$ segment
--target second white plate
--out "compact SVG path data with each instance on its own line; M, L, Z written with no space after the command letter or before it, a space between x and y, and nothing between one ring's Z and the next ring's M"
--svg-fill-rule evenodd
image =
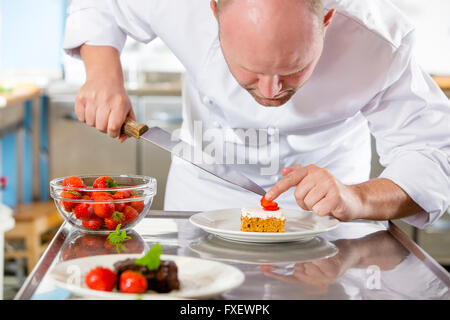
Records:
M92 269L98 266L102 266L112 269L115 262L129 258L135 259L143 256L139 254L117 254L115 255L106 255L86 257L67 261L56 265L50 272L50 278L57 286L71 291L83 297L92 297L102 299L175 299L179 298L190 299L197 298L202 299L214 297L240 286L244 281L245 277L242 271L232 266L218 262L195 258L179 256L165 255L161 255L161 259L174 261L177 265L178 269L178 275L180 282L180 290L175 290L166 294L150 292L141 295L122 293L115 290L111 292L100 291L89 289L86 285L84 280L87 273Z
M229 240L249 242L269 243L284 242L309 240L315 236L333 229L339 225L339 221L331 216L320 217L312 212L292 209L281 209L286 217L285 228L285 232L279 233L251 232L244 232L240 230L240 222L241 208L234 208L201 212L190 217L190 222L196 226L208 232Z

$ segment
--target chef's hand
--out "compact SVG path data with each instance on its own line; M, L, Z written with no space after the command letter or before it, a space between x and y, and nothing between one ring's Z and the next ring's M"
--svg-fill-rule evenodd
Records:
M304 167L300 165L293 165L282 170L283 178L268 191L264 197L268 200L273 200L292 187L295 187L294 196L298 205L303 209L312 211L321 216L331 215L342 221L350 221L358 218L361 213L363 206L359 191L356 187L343 184L334 177L327 169L321 168L315 165L309 165Z
M135 120L135 115L131 106L131 103L123 84L123 77L119 54L115 48L83 45L80 50L80 53L85 65L86 71L86 81L78 93L75 103L75 112L79 120L97 129L113 138L119 137L119 141L122 142L127 138L127 134L121 133L121 128L127 117L129 117Z
M327 292L329 286L336 282L348 269L358 265L361 253L358 248L353 245L353 240L342 239L335 242L334 243L339 250L337 254L329 258L302 263L295 263L292 274L283 274L275 271L279 268L279 266L269 265L260 265L260 271L267 276L289 283L300 284L305 284L319 289L319 291L315 291L316 294L322 294ZM288 270L280 270L284 271Z

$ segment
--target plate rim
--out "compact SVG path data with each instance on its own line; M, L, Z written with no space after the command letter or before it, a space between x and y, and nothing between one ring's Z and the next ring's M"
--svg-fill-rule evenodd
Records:
M194 221L195 217L198 217L204 214L227 210L241 210L241 208L231 208L227 209L223 209L211 210L199 212L193 215L189 219L190 223L210 233L218 235L237 236L241 239L255 239L259 237L269 240L274 237L273 241L285 239L302 239L306 237L311 237L315 235L330 231L338 227L340 223L340 221L333 217L328 217L333 220L334 225L325 228L320 230L313 230L293 232L284 232L280 233L274 232L248 232L233 230L220 229L203 225L198 223ZM298 210L300 212L314 214L312 211L308 211ZM290 209L288 208L284 210L292 210L296 211L296 209ZM317 217L320 218L325 218L323 217Z
M133 294L124 293L116 291L109 292L94 290L89 288L63 282L55 278L54 273L57 268L66 265L70 265L71 262L83 260L94 259L99 260L98 266L102 264L101 259L105 257L112 259L116 258L121 260L129 258L138 258L142 256L142 254L108 254L102 255L91 256L68 260L57 264L49 271L49 278L51 282L58 287L71 291L71 292L82 296L102 298L103 299L126 299L135 299L137 298L155 300L178 299L201 299L210 297L214 297L239 287L245 280L245 274L239 269L226 263L214 260L188 256L182 256L162 254L160 258L174 261L183 259L187 259L199 261L215 264L219 264L225 267L227 273L233 271L237 277L235 283L227 281L228 287L217 290L209 290L201 292L199 295L179 295L179 290L167 293L155 293ZM82 280L83 282L85 274L81 274Z

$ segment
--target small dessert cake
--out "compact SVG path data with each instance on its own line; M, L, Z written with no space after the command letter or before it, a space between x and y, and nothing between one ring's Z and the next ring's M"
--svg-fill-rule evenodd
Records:
M283 213L280 209L272 211L268 211L261 208L241 208L241 231L250 232L284 232L284 226L286 219Z

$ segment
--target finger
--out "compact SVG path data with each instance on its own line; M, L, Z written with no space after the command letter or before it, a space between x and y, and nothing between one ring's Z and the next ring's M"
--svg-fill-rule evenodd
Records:
M271 265L261 264L260 267L260 271L263 273L267 272L271 272L275 269L273 265Z
M85 120L86 124L93 127L95 126L96 114L96 107L93 103L87 102L86 106L85 115Z
M122 127L125 121L127 113L125 111L124 107L120 107L118 106L112 109L111 114L110 114L107 131L109 136L113 138L119 137L121 130Z
M118 139L120 143L122 143L128 139L129 137L121 128L120 136L119 134L119 139ZM127 116L128 117L134 120L136 120L136 117L133 109L131 107L130 111Z
M320 216L326 216L332 214L332 211L335 209L336 205L335 201L328 195L327 195L319 201L312 207L312 211L315 213Z
M323 272L315 265L311 263L309 263L305 265L304 275L305 274L309 276L324 276Z
M75 114L76 114L79 121L81 122L85 122L85 106L86 100L85 98L81 96L77 96L76 98L75 105Z
M108 120L110 115L111 109L109 108L98 108L96 114L96 122L95 120L96 129L106 134L108 125Z
M301 168L302 166L298 164L295 164L295 165L288 167L282 169L281 173L284 177L285 176L293 171Z
M336 277L339 273L339 265L337 265L335 261L330 259L323 259L325 260L313 261L311 263L317 266L322 272L324 276L325 277L329 278Z
M304 264L306 263L297 263L296 265L295 263L294 270L295 272L299 272L304 273Z
M316 185L307 193L303 200L304 203L308 209L308 210L312 210L313 206L327 195L327 191L325 187Z
M297 283L299 282L295 276L291 275L282 275L275 273L271 271L262 271L263 274L267 276L284 282L289 283Z
M305 198L308 193L316 186L316 181L309 176L307 176L298 184L294 192L294 196L297 203L302 209L306 210L310 210L310 209L305 202Z
M267 200L271 201L277 198L278 196L292 187L297 185L304 179L307 174L307 170L302 167L297 170L295 170L290 173L277 182L266 194L265 197Z

